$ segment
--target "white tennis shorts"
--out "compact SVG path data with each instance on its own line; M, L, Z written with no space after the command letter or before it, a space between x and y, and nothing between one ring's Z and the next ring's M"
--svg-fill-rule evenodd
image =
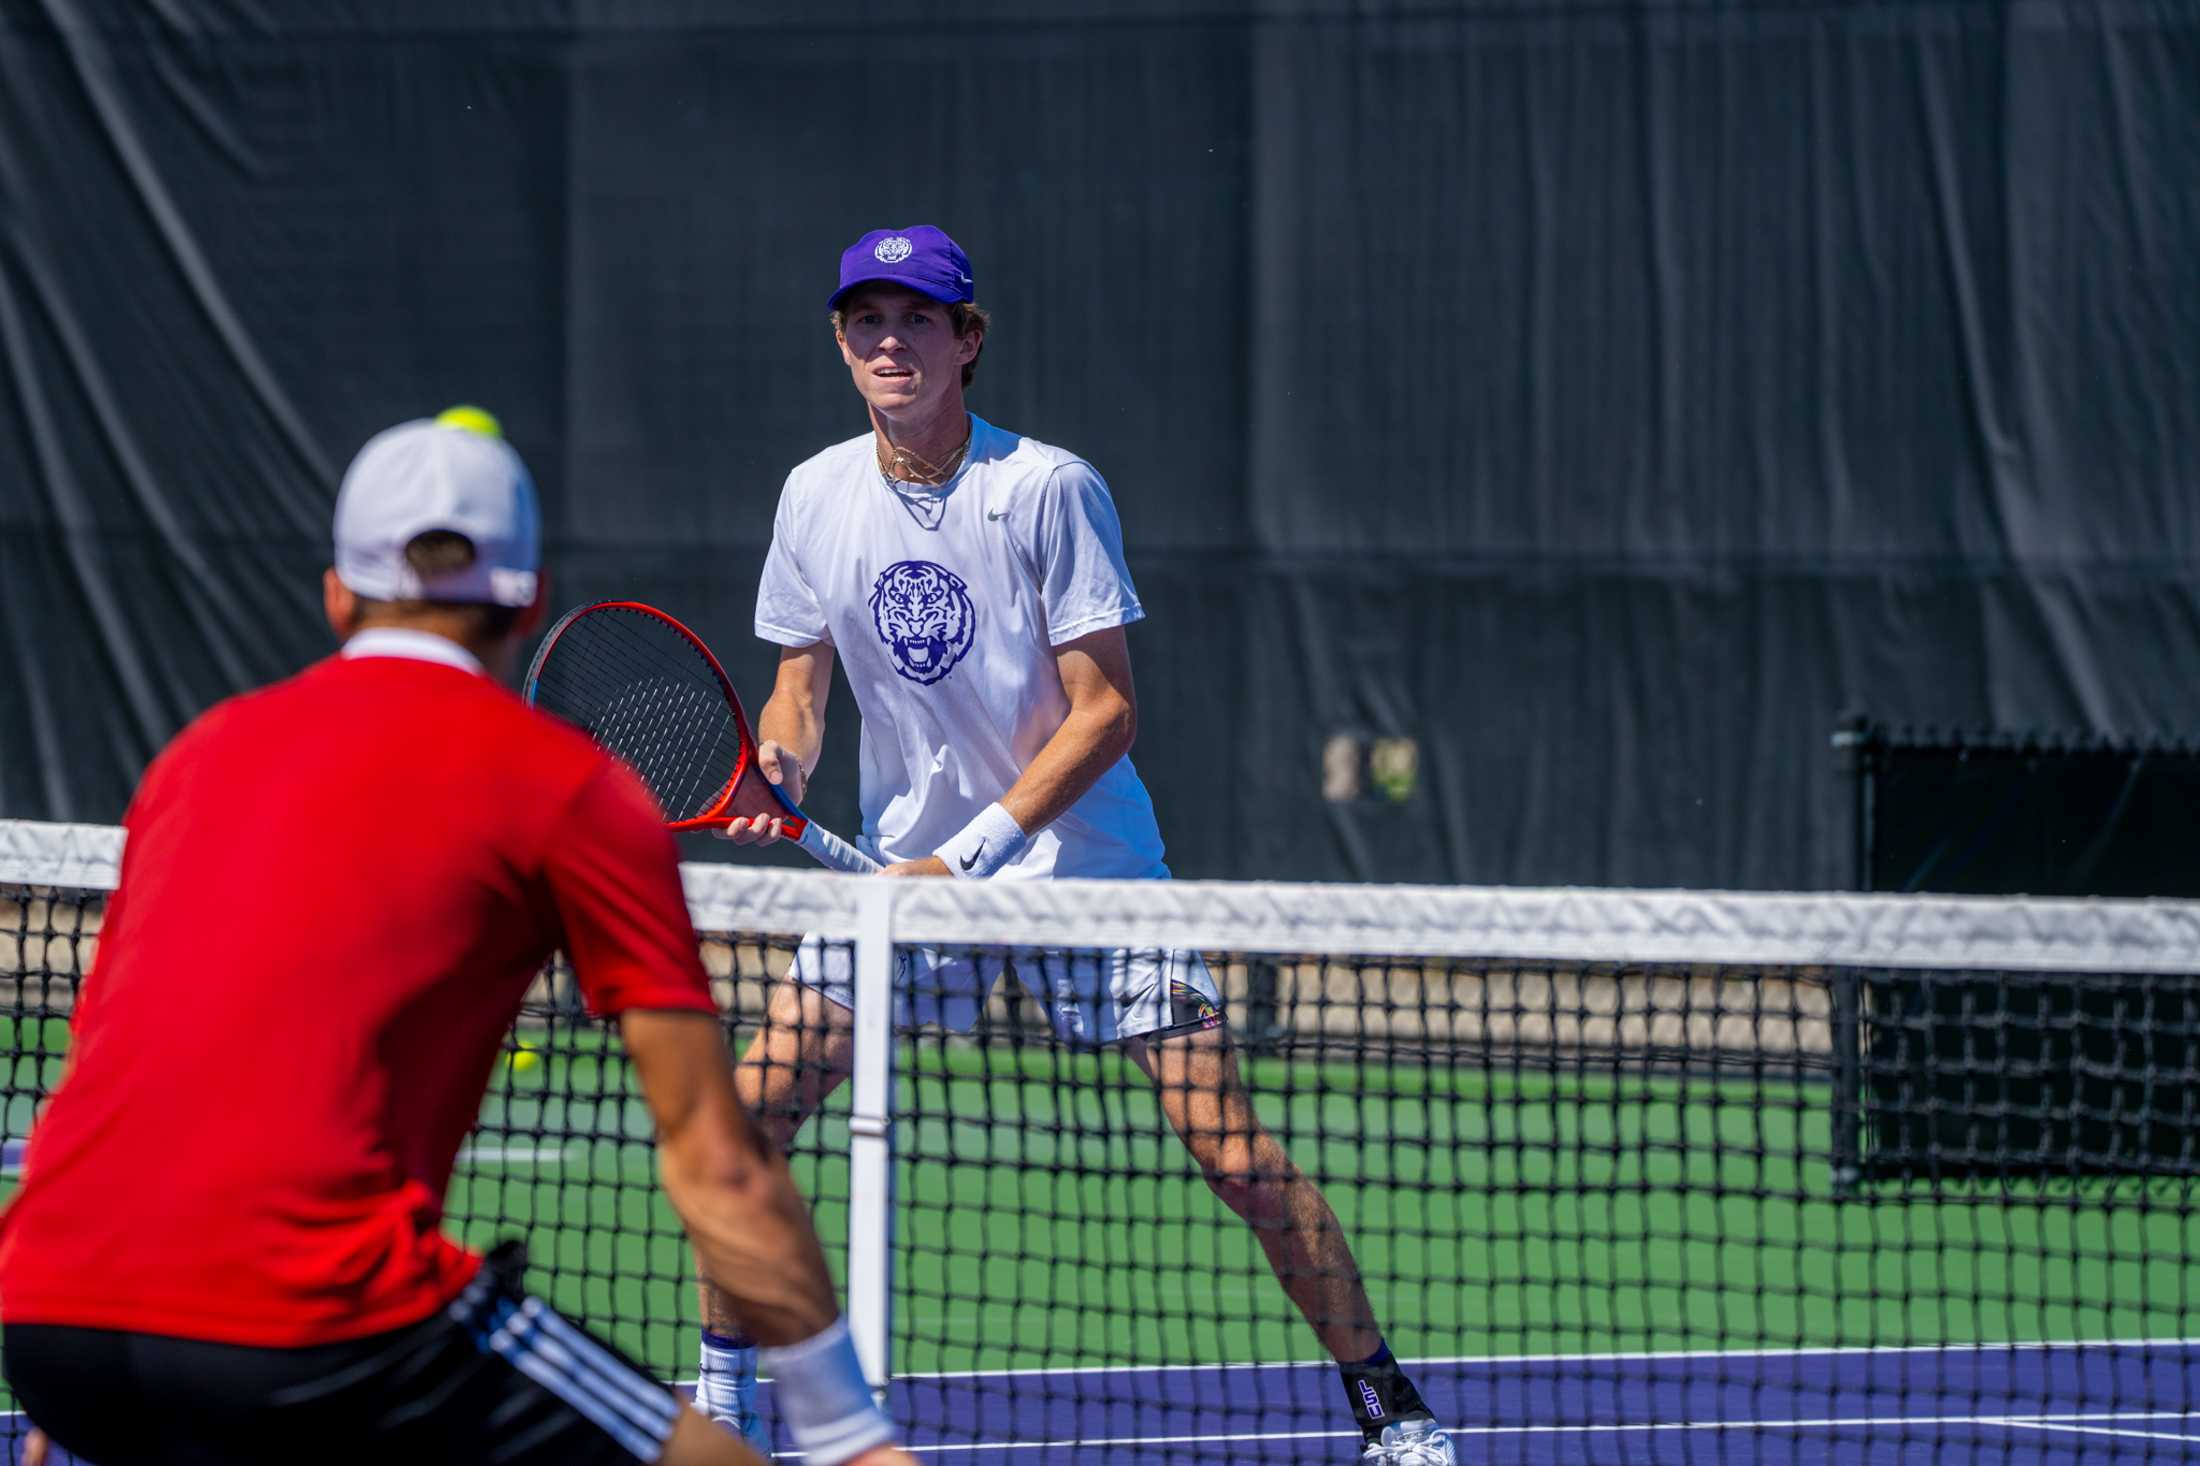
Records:
M1006 970L1047 1013L1056 1034L1065 1041L1103 1044L1134 1037L1163 1036L1219 1026L1224 1021L1220 991L1200 953L1181 949L1019 949L974 951L906 946L897 950L897 1026L933 1026L960 1033L972 1028L994 984ZM852 946L808 936L798 946L792 977L840 1006L853 1009Z

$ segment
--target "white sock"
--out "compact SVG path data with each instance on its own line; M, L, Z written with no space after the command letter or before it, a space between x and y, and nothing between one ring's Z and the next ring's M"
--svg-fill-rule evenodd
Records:
M752 1440L762 1435L761 1424L756 1414L757 1372L757 1349L752 1339L728 1337L703 1331L695 1403L697 1408L735 1433Z

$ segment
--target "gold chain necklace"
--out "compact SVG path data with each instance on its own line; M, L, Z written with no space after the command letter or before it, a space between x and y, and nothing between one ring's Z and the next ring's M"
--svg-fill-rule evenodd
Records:
M929 486L937 486L946 482L960 466L969 449L970 438L967 434L944 465L934 465L906 448L895 447L889 456L882 445L877 454L880 472L890 479Z

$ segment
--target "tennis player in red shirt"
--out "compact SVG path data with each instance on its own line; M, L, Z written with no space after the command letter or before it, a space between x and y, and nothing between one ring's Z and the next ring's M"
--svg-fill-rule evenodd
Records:
M616 1018L659 1132L663 1185L711 1273L777 1353L780 1404L811 1464L906 1462L861 1377L817 1239L787 1173L736 1100L726 1050L684 905L673 843L643 785L579 734L536 714L501 686L540 607L538 515L527 470L482 414L393 427L367 444L344 477L323 598L342 653L285 682L217 705L156 759L132 802L120 884L76 1010L69 1068L30 1138L21 1190L0 1219L0 1340L17 1400L44 1434L99 1466L151 1463L755 1463L756 1456L631 1363L524 1293L516 1246L476 1257L440 1230L446 1185L522 995L554 950L564 950L594 1011Z

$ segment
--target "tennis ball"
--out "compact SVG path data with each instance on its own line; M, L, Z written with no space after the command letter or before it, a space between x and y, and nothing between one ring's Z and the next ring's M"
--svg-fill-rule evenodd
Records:
M540 1057L533 1044L522 1042L511 1058L511 1067L514 1072L527 1072L535 1068L540 1062Z
M438 425L462 429L494 438L502 438L501 426L497 418L487 411L476 406L462 404L451 407L438 414L435 420Z

